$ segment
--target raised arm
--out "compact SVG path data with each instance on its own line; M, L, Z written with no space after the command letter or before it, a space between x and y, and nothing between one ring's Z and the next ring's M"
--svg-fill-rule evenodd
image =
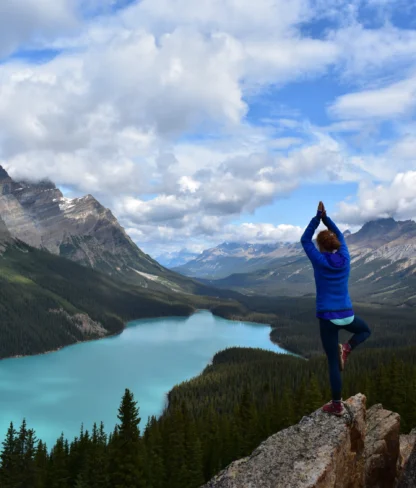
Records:
M321 217L322 212L318 209L317 215L311 219L310 223L305 230L301 238L301 243L306 254L313 264L318 264L324 262L324 258L320 252L312 241L313 236L316 230L320 223Z
M327 228L336 235L341 244L341 248L338 250L341 252L349 254L348 248L343 234L333 221L327 216L326 212L325 210L322 214L322 221Z

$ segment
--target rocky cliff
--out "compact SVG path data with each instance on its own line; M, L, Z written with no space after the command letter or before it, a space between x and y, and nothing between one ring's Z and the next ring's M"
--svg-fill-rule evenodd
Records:
M398 414L384 410L381 405L377 405L366 411L366 397L360 394L346 401L346 414L341 418L330 416L318 411L303 419L300 423L276 434L265 441L248 457L235 462L204 486L204 488L394 488L398 486L402 488L416 487L415 467L416 455L416 436L400 436L400 418Z
M140 250L127 234L110 210L101 205L92 195L71 199L65 198L59 189L50 181L33 182L12 180L6 171L0 166L0 215L2 219L1 225L5 226L9 236L20 240L36 248L43 248L56 255L62 256L84 265L147 288L159 289L168 288L176 291L183 290L192 291L192 282L166 269Z

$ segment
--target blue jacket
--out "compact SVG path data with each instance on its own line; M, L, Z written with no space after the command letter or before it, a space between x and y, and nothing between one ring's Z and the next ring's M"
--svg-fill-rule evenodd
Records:
M324 215L322 219L323 223L336 235L341 244L340 249L334 253L321 252L317 249L312 241L313 236L320 223L320 218L321 214L319 211L316 217L312 218L301 239L301 243L313 266L316 286L316 312L318 317L325 317L325 313L334 312L352 311L352 303L349 294L348 285L350 270L350 255L344 237L342 233L328 216Z

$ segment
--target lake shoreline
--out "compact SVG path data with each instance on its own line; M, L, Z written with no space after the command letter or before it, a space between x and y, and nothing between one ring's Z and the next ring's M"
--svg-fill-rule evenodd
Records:
M60 347L45 351L32 354L28 354L8 356L0 359L0 362L9 359L17 359L40 356L58 352L66 348L89 342L97 341L108 338L115 337L123 333L131 322L135 322L141 320L163 319L168 317L177 318L188 318L197 313L206 311L211 312L213 316L236 322L244 322L267 326L272 330L274 329L270 323L260 322L256 322L248 320L244 317L235 315L230 316L226 316L226 314L215 313L215 310L197 308L193 310L193 312L189 315L185 315L177 316L173 315L165 316L160 316L142 317L125 322L121 330L120 331L99 337L90 338L61 346ZM287 353L301 357L298 353L291 351L283 344L279 343L272 339L270 330L269 338L270 342L280 348L286 351Z
M79 424L90 426L97 420L103 421L109 434L116 420L116 413L124 388L129 388L137 399L143 420L153 416L159 417L166 408L168 395L175 386L199 376L212 361L217 353L230 348L257 349L286 353L270 341L270 326L237 320L230 321L214 314L210 310L199 308L190 316L141 319L124 323L122 331L104 337L110 337L108 341L90 340L82 347L67 350L55 355L51 354L67 346L29 356L23 361L6 361L1 366L2 397L0 403L3 420L0 424L1 431L6 432L8 423L12 421L17 424L24 418L50 446L63 430L69 439L79 434ZM21 359L23 355L12 359Z

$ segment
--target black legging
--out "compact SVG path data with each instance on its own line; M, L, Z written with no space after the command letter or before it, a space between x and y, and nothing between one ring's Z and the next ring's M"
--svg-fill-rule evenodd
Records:
M329 320L320 319L320 332L322 344L328 359L330 381L332 393L332 400L339 401L342 397L342 384L341 373L339 367L339 356L338 335L340 330L345 330L354 334L349 343L352 349L353 349L366 340L371 334L369 327L363 320L356 316L351 324L343 326L339 326L334 324Z

